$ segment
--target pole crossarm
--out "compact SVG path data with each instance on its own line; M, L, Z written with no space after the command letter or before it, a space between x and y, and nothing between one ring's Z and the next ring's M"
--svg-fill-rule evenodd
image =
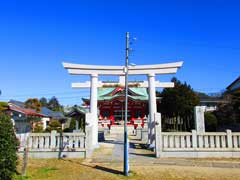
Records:
M93 74L106 75L125 75L124 70L124 66L105 66L93 65L75 64L67 63L63 63L63 67L68 70L69 73L75 75L89 75ZM128 66L128 74L131 75L144 75L153 73L156 74L175 74L180 67L181 67L183 63L181 60L180 62L168 63L164 64L144 65Z
M170 88L174 87L174 83L172 82L163 82L155 81L155 86L158 88ZM112 83L103 83L102 81L98 81L97 87L108 87L121 86L125 86L124 84L116 83L110 82ZM91 86L91 85L90 81L87 81L83 83L72 83L72 88L90 88ZM136 82L129 82L128 84L130 87L136 85L138 86L136 87L147 87L145 88L149 87L149 85L148 81L145 81L140 83Z

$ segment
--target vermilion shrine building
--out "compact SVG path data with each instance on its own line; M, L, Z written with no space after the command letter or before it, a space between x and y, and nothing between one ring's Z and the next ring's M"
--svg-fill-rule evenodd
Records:
M125 90L123 86L118 86L114 87L104 87L98 88L98 98L99 120L110 120L111 124L111 125L115 125L122 124L124 120L125 116L124 112L125 98ZM147 90L147 88L137 87L137 83L135 83L135 87L129 87L128 94L128 124L137 126L137 124L139 124L139 120L143 121L142 122L142 127L144 123L144 119L148 116L148 102L149 96ZM90 105L90 100L87 98L83 98L84 103L88 106ZM157 103L160 103L160 99L161 98L157 97ZM138 119L138 123L133 123Z

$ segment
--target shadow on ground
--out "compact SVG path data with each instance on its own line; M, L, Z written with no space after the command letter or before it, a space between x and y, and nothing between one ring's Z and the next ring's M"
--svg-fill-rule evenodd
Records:
M67 159L61 159L64 161L70 162L76 164L87 167L99 170L110 173L120 175L124 175L123 172L122 172L118 170L102 166L98 165L89 165L85 163L79 162L73 161L75 160Z

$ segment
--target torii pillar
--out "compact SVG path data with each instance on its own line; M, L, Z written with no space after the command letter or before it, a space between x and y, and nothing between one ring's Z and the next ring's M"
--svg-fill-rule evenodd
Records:
M154 114L157 113L156 96L155 79L155 74L153 73L149 74L148 73L149 90L149 120L150 120L148 124L149 124L149 144L153 144L154 142L155 137L153 136L155 136L154 129L155 122L154 118Z
M91 74L91 81L90 100L90 111L92 119L91 125L92 125L93 130L92 143L94 146L98 146L98 116L97 112L98 112L97 106L97 102L98 84L98 75L96 74Z

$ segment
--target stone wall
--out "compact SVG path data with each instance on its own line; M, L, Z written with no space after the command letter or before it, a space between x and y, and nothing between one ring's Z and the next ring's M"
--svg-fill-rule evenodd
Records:
M19 155L22 155L25 147L28 147L29 151L29 155L30 157L39 158L57 158L60 150L61 148L61 156L63 157L78 158L83 158L91 156L93 150L92 145L91 135L92 127L87 127L86 129L86 133L62 133L62 137L61 134L56 132L57 131L53 131L50 133L37 133L21 134L17 134L17 136L20 142Z

